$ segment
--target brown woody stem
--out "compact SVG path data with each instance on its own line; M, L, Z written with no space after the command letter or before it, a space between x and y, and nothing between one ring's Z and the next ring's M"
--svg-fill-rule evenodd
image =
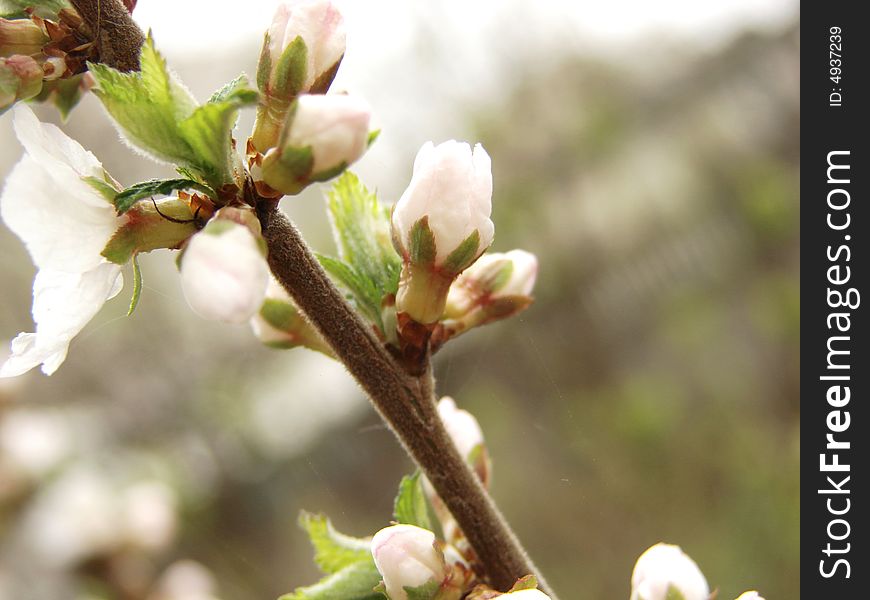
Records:
M520 578L531 573L537 576L540 588L555 598L504 518L452 442L437 412L430 366L427 360L424 375L412 376L398 364L335 287L291 222L278 210L276 201L260 198L252 194L268 247L268 262L273 273L368 395L373 405L429 480L466 536L478 559L476 572L494 588L505 592ZM121 70L139 69L138 53L145 38L119 0L71 0L79 13L97 35L100 52L100 62Z

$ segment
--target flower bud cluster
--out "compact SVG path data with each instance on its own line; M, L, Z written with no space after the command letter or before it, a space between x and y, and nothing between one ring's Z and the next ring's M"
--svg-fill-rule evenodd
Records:
M261 96L249 152L249 158L255 178L262 183L257 187L262 195L296 194L312 182L330 180L361 157L369 143L370 106L362 99L340 94L326 95L339 67L346 48L346 35L342 16L330 0L290 0L279 5L265 38L258 67L257 81Z

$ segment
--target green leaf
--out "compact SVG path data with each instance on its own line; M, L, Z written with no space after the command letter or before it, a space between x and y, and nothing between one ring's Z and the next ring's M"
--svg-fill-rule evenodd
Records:
M318 583L311 586L298 588L295 592L281 596L278 600L384 600L384 594L380 592L375 592L374 588L381 582L381 576L372 561L356 563L326 577Z
M351 537L340 533L335 530L327 517L313 514L303 511L300 515L299 522L301 527L306 531L315 550L315 562L324 574L333 574L351 565L359 563L371 563L372 559L369 540Z
M207 104L198 106L194 98L168 69L165 60L155 49L153 39L149 36L142 48L140 59L141 72L122 73L104 65L88 63L97 85L94 91L130 143L159 159L187 168L214 189L233 181L234 170L238 159L232 146L232 130L235 124L238 108L257 103L257 93L248 87L246 78L241 76L218 91Z
M140 299L142 288L142 278L141 271L138 260L138 254L133 254L132 261L134 284L133 293L128 311L127 316L131 316L135 310Z
M33 8L38 16L55 18L59 11L64 8L69 8L69 3L65 0L0 0L0 17L8 18L25 16L25 8Z
M424 216L413 225L409 234L409 254L411 262L420 265L430 265L434 263L436 256L436 244L434 235L428 225L428 217Z
M204 193L211 197L216 197L216 193L206 186L188 179L152 179L129 187L117 194L114 199L114 204L119 215L123 214L133 206L139 199L155 196L162 196L171 195L172 191L187 189L195 189Z
M380 305L381 293L375 282L358 271L351 265L337 259L316 253L317 259L332 278L350 294L349 298L359 312L383 330Z
M470 265L479 254L480 235L476 228L461 244L446 257L443 266L445 270L455 273L459 273Z
M67 78L48 81L44 81L41 92L33 100L37 102L47 102L54 105L60 113L62 119L65 121L74 107L78 104L83 94L82 80L84 73Z
M356 305L370 320L383 330L381 318L381 303L385 295L396 293L401 267L401 260L392 246L390 234L389 209L380 204L375 194L370 192L353 173L345 172L334 185L328 196L328 210L333 233L339 253L339 260L329 259L330 265L323 265L352 295Z
M408 600L434 600L440 589L440 582L435 581L431 581L420 586L414 587L405 586L403 589L406 591Z
M400 483L398 493L394 505L394 518L398 523L414 525L428 530L432 528L428 513L427 502L423 488L420 471L412 475L403 477Z

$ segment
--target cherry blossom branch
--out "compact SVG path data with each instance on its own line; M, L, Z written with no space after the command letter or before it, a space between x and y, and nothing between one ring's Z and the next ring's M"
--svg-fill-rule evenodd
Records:
M556 600L504 518L452 442L437 412L430 365L427 359L421 376L410 375L393 358L335 287L291 222L277 208L277 202L259 197L249 189L248 201L256 205L268 251L268 262L272 272L370 397L372 403L429 480L466 536L477 557L476 571L490 586L505 591L524 575L536 574L541 588ZM138 70L138 51L145 38L118 0L72 0L79 13L94 33L101 63L123 70Z
M531 573L536 575L541 589L555 598L508 524L477 478L471 471L451 441L436 410L431 369L419 377L410 376L399 366L349 306L311 253L298 231L287 218L274 207L266 207L261 202L260 219L269 250L268 262L273 272L369 396L373 404L430 481L468 539L480 562L480 572L496 589L507 590L521 577Z

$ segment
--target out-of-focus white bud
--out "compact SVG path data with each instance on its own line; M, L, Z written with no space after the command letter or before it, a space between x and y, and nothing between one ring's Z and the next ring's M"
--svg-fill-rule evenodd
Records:
M392 600L408 600L408 594L404 588L417 588L434 582L440 586L449 573L443 554L435 544L435 535L431 531L410 525L395 525L383 529L376 533L371 542L371 550L376 566L382 577L388 598Z
M439 415L448 433L461 456L467 460L471 458L473 451L478 448L484 443L483 434L477 419L468 411L458 408L454 400L449 397L444 397L439 401L438 408Z
M121 514L122 527L127 541L133 546L147 550L159 550L168 546L174 538L177 524L176 513L176 496L171 488L159 481L149 481L138 483L125 490L122 495Z
M42 28L30 19L17 19L11 20L4 18L0 18L0 57L10 57L14 55L23 55L32 56L41 53L43 45L50 41L48 36Z
M265 249L260 233L259 223L252 211L235 208L220 209L204 229L190 238L181 259L181 275L182 287L186 300L193 310L203 318L233 323L241 323L250 319L261 308L271 273L265 260Z
M434 323L442 316L450 284L456 276L473 263L492 244L494 225L490 219L492 190L491 160L479 143L472 149L468 144L451 140L436 146L430 141L422 147L416 158L411 182L395 206L391 221L394 246L403 258L403 269L396 301L397 310L424 324Z
M259 311L249 322L256 337L265 345L276 348L285 349L302 346L321 352L329 356L334 356L331 350L299 311L284 288L274 278L270 278L265 299Z
M32 57L24 55L15 55L8 58L0 56L0 115L16 102L22 100L26 100L39 94L42 88L43 74L43 69Z
M513 250L506 253L487 253L459 276L450 288L445 309L445 327L455 335L473 327L511 316L520 312L529 306L532 301L531 295L536 280L538 269L538 261L534 255L523 250Z
M673 589L680 594L683 600L708 600L710 591L705 578L695 562L676 545L658 543L644 552L637 561L632 574L632 583L631 600L666 600L673 596L668 591Z
M277 9L271 26L265 37L257 72L257 83L262 94L252 141L257 150L264 153L267 149L275 145L291 101L301 93L325 94L335 76L346 48L346 35L342 16L329 0L293 0L281 4Z
M214 577L209 570L199 563L191 560L180 560L169 566L160 577L149 600L215 600L217 585Z
M748 591L741 594L736 600L764 600L757 591Z
M260 169L262 180L272 188L284 194L297 194L313 181L325 181L338 175L362 156L368 146L371 111L367 102L354 96L337 94L333 95L304 95L299 97L291 108L277 146L268 151L263 159Z

